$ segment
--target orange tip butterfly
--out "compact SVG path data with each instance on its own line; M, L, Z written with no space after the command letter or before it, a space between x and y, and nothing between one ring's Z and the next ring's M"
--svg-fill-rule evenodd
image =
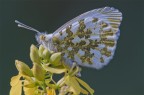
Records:
M21 27L37 32L36 39L38 43L43 45L43 46L49 50L56 52L62 52L63 59L67 59L71 61L71 62L75 62L79 65L94 68L99 69L108 64L109 62L113 57L115 52L117 41L119 37L120 33L119 27L122 20L122 13L118 10L112 7L103 7L105 8L100 8L92 10L82 14L71 20L56 30L54 33L50 34L42 33L37 30L22 23L16 20L14 21L19 25L17 26Z

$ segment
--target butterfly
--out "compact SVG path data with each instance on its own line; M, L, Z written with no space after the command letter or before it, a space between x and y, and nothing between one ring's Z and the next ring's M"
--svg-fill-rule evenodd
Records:
M115 51L117 43L117 41L120 35L120 32L119 27L122 20L122 14L119 10L112 7L102 7L104 8L100 8L89 11L84 13L69 21L59 28L53 33L52 34L42 33L37 30L22 23L16 20L15 22L18 23L18 26L21 27L31 30L35 31L37 32L36 39L38 43L43 45L43 46L49 50L57 52L62 52L62 54L63 58L64 58L77 63L79 65L92 68L99 69L103 67L108 64L111 59L113 58Z

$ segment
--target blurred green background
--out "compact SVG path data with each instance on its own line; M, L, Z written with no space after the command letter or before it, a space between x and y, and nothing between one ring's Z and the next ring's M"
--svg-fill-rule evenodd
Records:
M73 18L85 12L93 9L102 7L107 6L111 6L116 8L120 10L123 14L123 20L120 28L121 32L120 38L118 41L118 43L114 58L109 65L102 69L98 70L87 68L83 68L82 73L82 79L88 83L95 91L95 95L144 95L144 9L144 4L143 0L134 0L136 1L130 0L104 0L106 1L98 0L92 0L86 1L82 0L76 1L57 1L59 2L53 1L36 1L32 0L28 1L29 0L21 1L23 0L17 1L11 1L13 0L8 1L4 1L0 0L0 95L8 95L10 88L9 82L11 77L17 74L17 70L16 70L14 62L16 58L25 62L30 66L32 66L31 62L29 58L29 49L31 44L37 45L35 38L35 33L24 29L18 28L14 21L16 19L41 31L46 31L49 33L53 32L62 25Z

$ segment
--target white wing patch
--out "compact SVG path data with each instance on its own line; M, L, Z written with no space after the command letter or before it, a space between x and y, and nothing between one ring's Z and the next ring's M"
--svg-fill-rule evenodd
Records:
M82 40L77 36L76 35L72 41L72 43L74 43L75 44L80 42Z
M84 56L85 54L85 52L80 49L79 48L78 55L80 56Z
M120 24L122 19L122 13L120 12L116 9L109 7L104 7L106 8L101 8L89 11L73 19L65 24L53 33L53 37L52 40L58 52L63 52L63 56L70 59L78 64L82 66L90 67L94 68L99 69L108 64L109 62L113 57L116 47L117 41L119 37L120 34L119 27Z

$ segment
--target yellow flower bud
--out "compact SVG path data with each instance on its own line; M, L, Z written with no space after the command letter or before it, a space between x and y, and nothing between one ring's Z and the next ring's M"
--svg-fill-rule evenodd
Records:
M34 77L40 81L43 81L45 78L45 73L46 73L42 66L36 63L32 63L34 64L33 67L33 71Z
M15 59L15 64L17 69L21 74L32 77L33 75L32 71L31 70L28 65L27 65L23 62L16 60Z
M36 46L32 45L31 44L30 51L30 57L32 61L32 62L36 62L36 63L40 64L40 58L38 52L38 48Z
M44 63L47 63L49 60L51 53L52 52L47 50L49 49L44 48L43 45L40 45L38 52L39 56L42 58Z
M49 51L51 55L55 52L53 51Z
M57 53L52 54L52 56L50 58L50 63L55 66L57 66L61 64L61 53L59 52Z
M39 48L38 53L41 58L43 54L43 52L45 49L42 44L41 46L40 44Z
M51 55L49 51L46 49L43 51L42 57L46 60L49 61L50 55Z

